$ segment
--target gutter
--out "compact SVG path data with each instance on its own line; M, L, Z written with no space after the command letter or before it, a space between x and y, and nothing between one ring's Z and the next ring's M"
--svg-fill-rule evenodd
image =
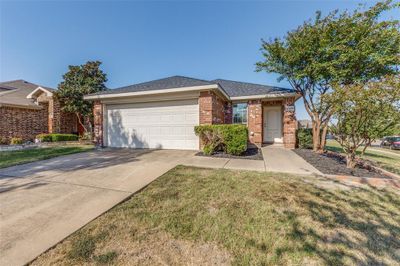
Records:
M237 100L248 100L261 99L280 98L294 97L298 98L299 94L297 93L277 93L275 94L270 94L256 95L242 96L230 97L230 100L234 101Z

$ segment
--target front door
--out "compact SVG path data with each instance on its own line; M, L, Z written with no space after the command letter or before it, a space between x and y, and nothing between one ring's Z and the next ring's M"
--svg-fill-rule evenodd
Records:
M264 137L263 141L267 143L281 143L283 142L282 131L282 110L281 106L267 106L269 107L264 107L264 111L263 118L264 116L263 127Z

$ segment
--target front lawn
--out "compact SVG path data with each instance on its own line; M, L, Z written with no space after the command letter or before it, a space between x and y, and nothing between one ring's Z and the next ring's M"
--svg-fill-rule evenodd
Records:
M380 148L378 147L369 147L366 151L363 157L364 158L371 161L380 167L386 170L400 175L400 152L398 151ZM343 153L343 151L339 143L335 140L329 140L326 145L326 149L334 152ZM360 156L361 154L362 148L357 149L357 155Z
M88 151L94 148L93 145L77 145L71 146L63 146L44 148L27 149L23 150L13 151L4 151L0 152L0 168L3 168L15 165L47 159L63 155L66 155L81 152Z
M74 264L95 264L99 263L141 265L231 265L394 265L400 262L400 195L391 190L378 190L366 187L353 188L320 178L245 171L217 170L178 166L162 176L143 190L96 219L35 260L33 265Z

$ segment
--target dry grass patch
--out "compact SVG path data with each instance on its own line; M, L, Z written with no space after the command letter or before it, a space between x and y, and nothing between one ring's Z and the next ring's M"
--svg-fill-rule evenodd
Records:
M400 196L393 191L380 190L364 187L342 189L342 186L330 185L317 179L276 174L239 171L203 169L180 166L168 172L139 193L92 222L40 257L32 264L37 265L61 264L65 265L78 264L187 265L297 265L301 264L314 265L378 265L391 265L398 264L400 260Z

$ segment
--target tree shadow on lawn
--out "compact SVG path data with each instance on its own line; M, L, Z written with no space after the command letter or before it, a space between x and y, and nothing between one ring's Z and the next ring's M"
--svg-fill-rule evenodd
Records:
M277 256L298 251L315 255L329 265L346 265L350 264L361 265L393 265L393 263L400 262L400 200L391 193L380 193L373 189L359 188L346 191L332 192L320 189L307 189L310 194L318 197L322 200L307 197L303 198L299 197L301 203L311 218L314 226L305 224L301 217L294 211L285 211L286 219L293 221L289 238L297 244L287 247L275 249ZM393 210L389 210L387 203L393 206ZM355 190L362 193L354 193Z

